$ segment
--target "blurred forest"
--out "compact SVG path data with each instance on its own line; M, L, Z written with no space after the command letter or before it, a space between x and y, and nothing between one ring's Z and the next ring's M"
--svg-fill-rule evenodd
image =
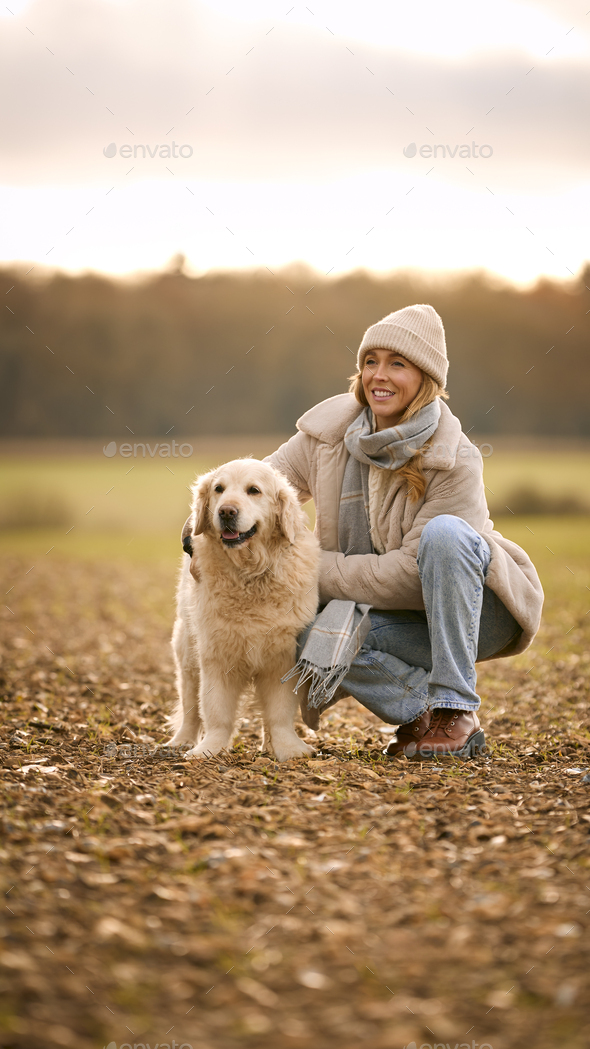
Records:
M360 270L335 278L325 277L299 263L279 271L211 271L195 278L184 273L182 256L177 256L166 270L123 281L89 273L75 277L53 270L40 277L14 265L0 271L5 308L0 319L0 435L8 437L161 435L171 431L171 436L290 432L298 416L317 401L347 389L347 378L355 369L356 350L365 329L390 311L415 302L430 302L444 318L450 360L449 379L450 405L465 429L487 434L531 434L583 436L590 434L588 341L590 304L590 263L578 278L562 282L543 280L525 291L481 272L443 278L402 271L381 276Z

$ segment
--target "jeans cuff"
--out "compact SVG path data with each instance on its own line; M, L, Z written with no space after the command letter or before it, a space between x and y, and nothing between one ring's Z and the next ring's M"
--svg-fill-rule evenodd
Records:
M475 712L480 709L481 700L475 700L471 702L464 700L453 699L443 698L429 702L429 709L446 709L461 710L471 712Z

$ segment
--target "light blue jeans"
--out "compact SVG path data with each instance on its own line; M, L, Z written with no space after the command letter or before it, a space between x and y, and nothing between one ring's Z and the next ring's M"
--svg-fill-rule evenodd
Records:
M476 690L475 662L500 652L522 630L500 600L484 583L491 557L489 545L472 527L460 518L450 515L439 515L428 522L422 531L417 558L425 611L371 611L371 629L342 684L345 691L387 723L401 725L411 721L427 709L439 707L475 711L481 706Z

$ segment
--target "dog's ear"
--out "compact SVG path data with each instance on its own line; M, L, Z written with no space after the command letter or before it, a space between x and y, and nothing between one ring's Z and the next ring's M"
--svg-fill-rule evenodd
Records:
M281 479L277 493L278 507L278 523L281 531L291 544L294 543L296 536L300 529L300 510L296 494L293 488L283 479Z
M192 507L193 515L193 534L198 535L202 534L206 527L212 475L213 471L199 477L192 487L193 497Z

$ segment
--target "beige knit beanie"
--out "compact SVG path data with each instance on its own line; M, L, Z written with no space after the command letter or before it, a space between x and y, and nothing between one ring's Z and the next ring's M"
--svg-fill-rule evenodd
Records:
M418 304L403 308L386 316L382 320L368 328L361 342L357 358L358 371L362 371L362 363L367 350L372 349L393 349L431 376L444 388L446 383L448 363L444 327L440 317L432 306L424 304Z

